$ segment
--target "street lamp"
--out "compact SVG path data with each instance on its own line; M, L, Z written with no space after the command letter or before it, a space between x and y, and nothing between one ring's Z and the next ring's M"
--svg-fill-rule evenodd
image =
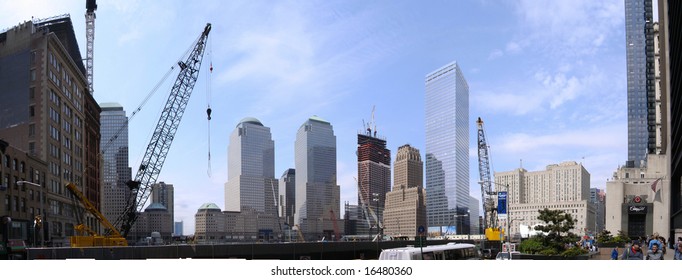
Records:
M44 207L45 194L45 190L40 190L43 187L39 184L27 181L16 181L17 186L31 185L39 188L39 199L41 204L41 213L39 212L36 216L34 212L34 245L35 247L36 233L36 226L41 227L42 232L42 223L46 220L46 216L47 212ZM41 247L44 247L44 237L41 233ZM45 213L44 218L42 213Z

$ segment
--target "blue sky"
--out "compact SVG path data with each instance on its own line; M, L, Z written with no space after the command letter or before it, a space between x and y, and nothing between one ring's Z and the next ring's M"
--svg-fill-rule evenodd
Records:
M210 21L212 29L202 71L159 179L175 186L175 219L184 221L185 234L194 232L194 213L204 202L214 202L224 210L224 184L227 179L227 148L229 135L241 118L254 116L271 128L276 151L276 178L294 165L293 148L297 128L313 114L332 122L337 138L338 182L341 186L341 202L356 203L356 135L370 118L373 109L379 134L385 137L394 157L398 147L407 143L420 149L424 159L424 75L450 62L457 61L470 87L470 195L480 199L475 119L483 117L494 171L508 171L521 165L530 171L543 170L548 164L570 161L582 162L591 175L591 187L605 188L605 182L627 158L627 138L624 6L622 0L597 1L587 0L546 1L535 0L405 1L102 1L98 1L94 49L94 97L99 102L120 102L130 116L170 67L177 62ZM27 20L70 13L82 53L85 58L85 1L26 1L0 0L0 29L9 28ZM176 71L130 123L130 161L135 173L176 75ZM210 177L208 155L208 126L205 110L209 102L213 111L210 129ZM207 66L212 63L214 69L210 76Z

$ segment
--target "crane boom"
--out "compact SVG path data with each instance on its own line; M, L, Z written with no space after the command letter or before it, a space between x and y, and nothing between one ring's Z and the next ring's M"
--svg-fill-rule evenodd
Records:
M102 242L100 244L120 246L128 246L126 241L112 224L96 208L73 183L70 183L65 186L83 205L87 211L91 213L100 223L106 227L107 231L111 233L110 236L103 237L99 237L99 239L106 239L110 242ZM72 239L72 246L77 247L88 246L92 246L94 238L80 238L76 237ZM94 236L97 234L83 223L77 226L78 230L86 231L90 234ZM88 241L86 243L82 240Z
M154 131L134 180L127 183L131 189L131 193L124 211L114 223L119 226L122 237L127 236L151 193L151 186L156 182L177 130L197 79L203 58L207 38L211 29L212 24L208 23L195 44L193 49L185 61L178 62L180 70Z
M478 127L478 155L481 191L484 214L483 221L483 228L487 230L489 228L496 228L497 224L496 211L494 203L494 194L490 171L490 161L488 147L485 136L482 119L479 117L476 122Z

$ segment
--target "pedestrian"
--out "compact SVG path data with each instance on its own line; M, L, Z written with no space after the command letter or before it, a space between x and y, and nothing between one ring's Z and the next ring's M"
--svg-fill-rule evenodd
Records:
M674 260L682 260L682 243L678 243L674 253Z
M642 251L640 247L640 242L639 244L638 240L633 240L631 245L630 248L625 249L623 254L621 258L623 260L642 260L644 259Z
M611 255L611 260L617 260L619 255L618 248L619 247L616 247L612 250Z
M658 244L653 244L652 249L647 252L646 260L663 260L663 254L661 250L659 250L659 248Z
M662 244L660 242L658 238L659 236L657 232L655 233L654 233L650 240L648 242L648 250L651 250L654 244L658 245L659 249L660 248Z
M658 240L661 244L662 245L658 247L659 249L659 250L663 251L663 255L665 256L666 249L668 248L668 247L665 242L665 237L659 235Z

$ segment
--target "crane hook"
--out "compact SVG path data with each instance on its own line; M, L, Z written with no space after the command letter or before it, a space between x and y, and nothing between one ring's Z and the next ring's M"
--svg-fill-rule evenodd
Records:
M207 111L207 116L208 120L211 120L211 115L212 111L210 107L208 109L207 107L206 113Z

